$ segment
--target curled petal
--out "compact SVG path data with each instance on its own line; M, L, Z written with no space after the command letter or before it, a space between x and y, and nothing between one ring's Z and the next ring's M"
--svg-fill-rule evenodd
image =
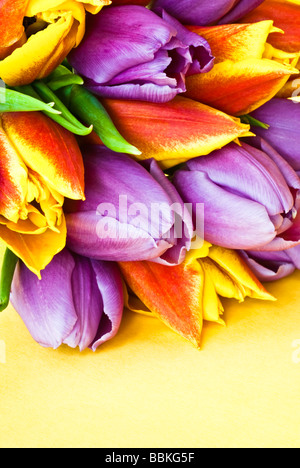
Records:
M267 282L277 281L290 275L297 269L289 257L287 251L276 252L272 253L266 252L248 252L242 251L240 253L249 267L260 281Z

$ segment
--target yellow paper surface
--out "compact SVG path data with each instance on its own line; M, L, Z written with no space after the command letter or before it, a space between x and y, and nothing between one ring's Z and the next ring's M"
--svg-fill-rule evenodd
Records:
M181 448L202 447L227 448L265 447L272 448L283 447L300 448L300 271L291 277L269 286L269 291L278 297L278 302L270 303L247 299L243 305L230 300L224 302L227 327L211 324L204 326L202 352L196 349L157 320L149 317L126 313L118 337L101 347L95 354L90 351L81 352L64 347L56 351L42 348L33 341L19 316L10 308L0 315L0 398L1 418L0 447L73 448Z

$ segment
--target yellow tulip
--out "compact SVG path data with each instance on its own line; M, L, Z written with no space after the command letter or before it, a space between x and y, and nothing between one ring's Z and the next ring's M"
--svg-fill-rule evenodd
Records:
M78 200L84 198L84 171L82 157L78 145L74 136L44 115L36 112L3 113L0 117L0 176L1 180L0 197L0 239L26 264L29 269L39 276L41 270L47 266L55 255L65 247L66 241L66 224L62 208L65 197Z
M29 0L25 1L15 0L0 0L1 17L0 30L0 77L5 83L11 86L24 85L45 77L59 65L73 48L79 45L85 33L86 11L95 14L99 12L102 7L110 4L111 0Z

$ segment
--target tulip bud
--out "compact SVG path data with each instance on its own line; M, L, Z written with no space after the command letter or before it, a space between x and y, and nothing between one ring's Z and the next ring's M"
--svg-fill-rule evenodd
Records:
M108 98L135 99L156 102L166 102L172 100L178 93L186 92L185 77L197 73L202 73L211 70L213 61L209 45L202 37L189 31L165 12L161 12L161 17L144 7L133 5L126 5L103 10L100 15L89 18L86 35L80 46L69 55L70 62L80 75L84 77L87 88L100 96Z
M121 321L123 310L123 288L120 274L116 265L104 262L95 261L72 254L65 248L61 253L57 255L44 271L40 280L21 263L18 264L12 287L11 301L15 309L20 315L33 338L42 346L56 348L64 344L74 348L79 347L81 351L90 347L94 352L103 343L111 339L117 334Z
M63 249L66 241L66 231L65 220L62 209L65 197L73 199L84 199L84 171L81 153L74 136L70 133L42 114L35 112L26 112L1 114L0 139L1 158L0 163L0 170L2 189L0 196L0 238L31 270L37 274L52 260L53 256Z
M77 253L91 258L112 261L126 261L155 260L165 264L177 264L183 261L186 251L190 249L193 236L193 225L189 211L184 205L175 189L154 160L146 162L144 167L127 156L115 153L102 146L95 145L83 149L85 164L86 190L86 201L82 202L68 203L67 210L68 244L69 248Z
M259 148L243 143L239 146L232 144L207 156L189 161L184 168L177 171L174 176L173 182L185 202L196 203L204 203L205 228L204 233L205 239L214 244L227 248L247 250L282 250L298 245L300 241L300 236L298 232L299 216L298 217L300 180L296 173L288 163L265 141L260 140Z

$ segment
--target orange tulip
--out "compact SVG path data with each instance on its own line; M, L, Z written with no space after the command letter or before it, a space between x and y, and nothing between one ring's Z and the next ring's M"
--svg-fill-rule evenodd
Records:
M205 155L224 146L240 137L251 135L249 126L242 123L238 120L205 105L183 97L177 96L173 101L162 104L158 104L147 102L106 99L102 101L113 121L124 138L139 149L143 153L137 158L142 159L155 158L163 168L168 168L198 156Z
M79 45L85 33L85 22L86 10L94 14L99 12L103 6L111 4L111 0L0 0L1 17L0 30L0 78L11 86L23 85L28 84L37 79L42 79L58 66L73 48Z
M190 27L190 30L199 34L209 41L213 54L216 58L216 64L210 72L202 75L195 75L187 78L187 97L209 105L228 114L237 116L249 113L262 105L276 95L278 91L282 88L293 74L298 74L296 67L299 55L278 50L267 43L270 33L278 31L273 25L272 21L264 21L259 23L249 24L238 24L208 27Z
M84 198L84 171L82 157L75 137L70 133L42 114L36 112L28 113L2 113L0 120L0 150L1 154L0 165L1 188L0 193L0 238L17 256L21 258L31 271L39 275L56 254L63 249L66 243L66 226L62 208L65 197L78 200Z
M173 267L169 267L150 262L127 262L119 264L122 274L130 292L127 299L127 307L133 311L152 315L160 319L168 326L199 348L201 343L203 321L209 321L223 324L222 315L224 310L219 296L235 299L241 302L247 297L263 300L276 300L264 288L246 265L237 252L213 246L205 242L203 248L198 251L191 251L183 264Z

